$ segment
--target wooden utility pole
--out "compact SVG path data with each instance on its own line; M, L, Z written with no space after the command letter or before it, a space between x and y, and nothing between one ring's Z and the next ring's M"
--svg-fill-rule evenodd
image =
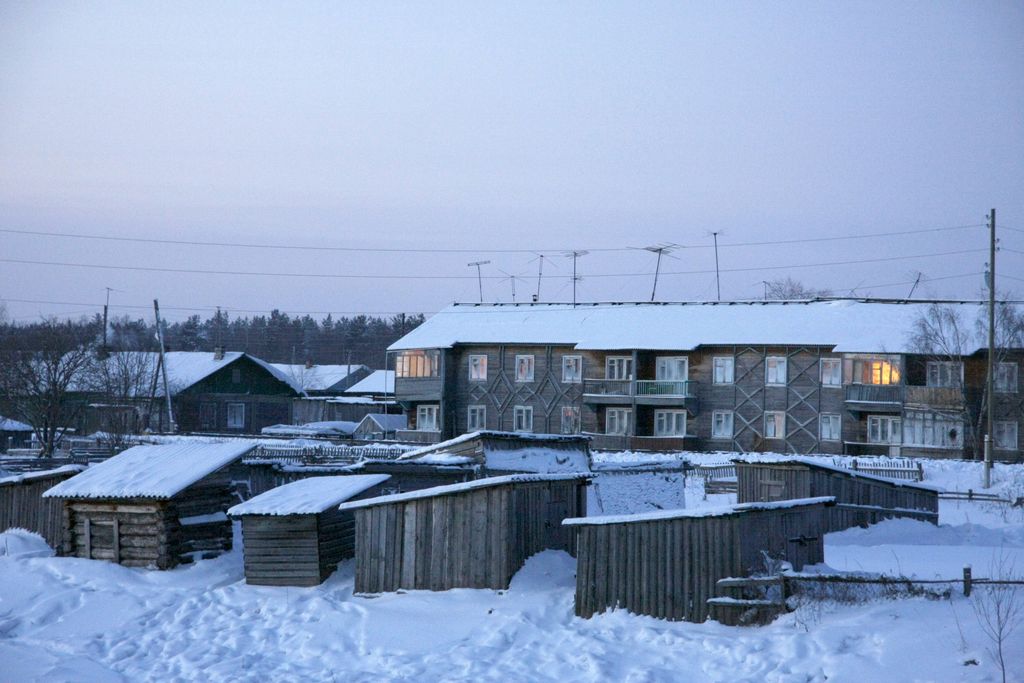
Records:
M162 322L160 317L158 300L154 299L154 308L159 346L159 362L160 362L168 419L168 431L172 433L176 432L176 425L174 419L171 396L169 388L165 355L165 347Z
M995 401L994 390L995 348L995 306L996 272L995 256L996 252L996 211L993 207L990 212L989 221L990 243L989 248L990 254L988 274L989 299L988 306L989 323L988 338L988 358L986 394L988 403L987 408L987 427L984 442L984 488L990 488L991 478L994 418L994 405Z

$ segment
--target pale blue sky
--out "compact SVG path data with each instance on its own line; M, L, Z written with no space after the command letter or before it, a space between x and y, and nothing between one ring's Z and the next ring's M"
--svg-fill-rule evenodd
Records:
M1019 3L458 3L0 3L0 10L0 228L138 237L312 245L482 249L556 249L639 246L662 242L709 246L715 229L723 244L977 224L995 206L1002 224L1024 230L1024 6ZM231 310L433 311L453 300L475 300L477 281L298 278L138 272L0 262L0 295L15 318L86 311L83 307L15 301L98 302L112 286L114 303L146 306L157 296L166 307L226 307ZM476 275L465 263L489 258L484 274L533 273L518 291L535 290L536 265L529 254L359 254L145 245L0 233L0 259L191 269L362 274ZM789 275L819 287L898 296L917 270L932 278L981 272L987 253L969 253L890 262L767 271L722 272L723 298L758 297L762 280ZM721 249L722 269L755 268L982 249L987 235L981 227L887 238ZM653 257L645 252L601 252L581 258L580 300L647 299L652 277L597 277L609 273L653 273ZM658 299L714 298L714 275L665 275ZM1024 232L1004 231L1000 272L1024 279L1024 248ZM541 298L567 299L570 263L561 257L548 268ZM711 249L685 249L663 266L669 271L714 269ZM920 293L977 296L981 277L931 281ZM509 282L487 281L485 299L509 299ZM1024 280L1000 283L1024 294Z

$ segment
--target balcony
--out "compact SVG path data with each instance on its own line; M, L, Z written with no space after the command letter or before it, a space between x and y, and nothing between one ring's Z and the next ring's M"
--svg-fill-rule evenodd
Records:
M397 430L395 438L399 441L421 444L432 444L441 442L441 435L440 431L421 430Z
M591 438L591 448L595 450L604 450L617 451L622 450L656 452L674 452L692 449L697 445L696 436L637 436L588 433Z
M897 412L902 408L905 387L901 385L878 385L852 384L845 387L845 403L854 405L848 407L855 410L878 412Z
M963 392L957 387L937 387L907 386L905 391L904 400L905 405L909 407L917 407L937 409L963 410L965 402Z
M641 405L651 405L682 406L695 413L697 409L696 381L654 380L626 380L584 379L584 402L594 405L622 405L634 403Z

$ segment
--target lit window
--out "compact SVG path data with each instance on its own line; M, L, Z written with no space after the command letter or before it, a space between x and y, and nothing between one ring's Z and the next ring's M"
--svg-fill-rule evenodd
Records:
M624 435L628 434L630 430L631 410L619 408L608 408L606 411L606 434L617 435Z
M734 415L732 411L714 411L712 419L712 438L721 439L731 439L733 436Z
M513 429L517 432L533 432L533 406L514 406L514 421Z
M767 439L780 439L785 437L785 412L774 412L770 411L764 413L765 432L764 437Z
M416 427L418 431L439 431L439 405L421 405L417 407L417 423Z
M1007 450L1016 450L1018 447L1018 424L1014 421L1000 421L993 424L994 432L993 439L995 448Z
M880 359L854 359L852 363L852 375L851 382L859 384L886 385L896 384L900 383L900 371L896 364L890 360Z
M1018 390L1018 368L1017 363L1011 362L1001 362L996 364L994 378L994 391L1002 393L1016 393Z
M655 436L684 436L686 433L686 412L682 410L655 410Z
M403 378L439 377L440 354L439 350L413 350L401 352L396 358L396 377Z
M713 384L732 384L734 381L734 358L730 357L713 357Z
M580 408L573 406L563 406L561 413L561 434L574 434L579 433L581 428L580 421Z
M562 383L580 383L582 380L582 356L576 355L562 357Z
M245 429L245 403L227 403L226 407L227 429Z
M765 385L785 385L787 381L787 361L786 357L770 356L766 358L766 366Z
M486 406L480 405L468 406L467 430L470 432L480 431L486 428Z
M961 386L962 378L962 363L954 361L929 361L927 364L927 375L926 384L930 387L957 387Z
M628 380L632 378L632 358L628 357L608 357L606 360L606 379L611 380Z
M836 414L822 414L820 420L820 441L841 441L841 422L840 415Z
M533 355L516 355L515 360L515 378L516 382L532 382L534 378L535 360Z
M901 443L901 418L884 416L870 416L868 419L868 440L871 443L886 444L897 444Z
M469 381L486 381L487 377L487 356L474 354L469 356Z
M821 360L821 386L842 386L841 359L835 358L827 358Z

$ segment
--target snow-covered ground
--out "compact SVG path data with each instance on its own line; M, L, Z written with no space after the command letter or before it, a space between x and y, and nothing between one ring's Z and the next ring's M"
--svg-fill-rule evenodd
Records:
M353 596L353 562L346 562L324 585L314 588L255 587L244 584L240 551L168 572L128 569L104 562L47 557L40 538L13 531L0 536L0 681L368 681L375 680L742 681L999 681L999 674L971 605L955 588L952 600L907 599L870 601L863 604L811 603L765 627L726 627L716 623L671 623L618 611L583 620L572 616L575 561L565 553L550 551L531 558L507 591L467 590L398 593L371 598ZM993 504L942 501L939 527L900 519L826 536L826 565L815 569L870 571L955 579L965 563L973 564L975 576L987 576L993 557L1014 561L1024 571L1024 510ZM950 488L978 488L981 467L975 463L925 462L926 481ZM1024 681L1024 625L1008 642L1009 680ZM995 491L1008 494L1024 483L1024 466L996 468ZM691 508L730 502L730 496L705 497L693 478L686 484L686 505ZM649 510L661 502L637 501Z

